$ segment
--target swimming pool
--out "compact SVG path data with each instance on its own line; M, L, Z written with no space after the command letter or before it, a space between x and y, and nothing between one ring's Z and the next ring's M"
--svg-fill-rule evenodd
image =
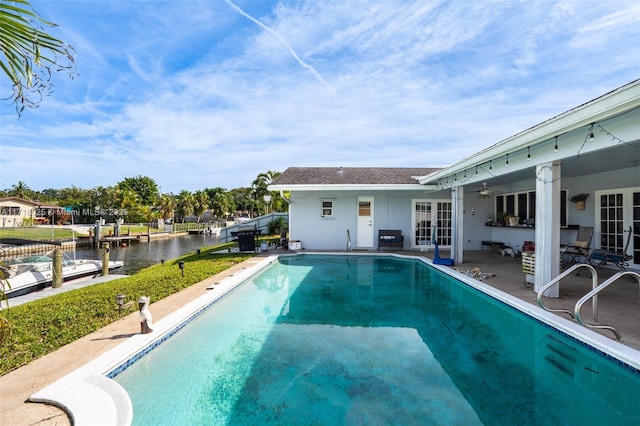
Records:
M179 331L142 357L137 353L135 363L121 363L108 374L128 392L133 405L133 424L562 424L637 424L640 420L640 375L636 367L614 360L558 330L503 303L419 260L394 256L301 254L280 257L278 261L184 324Z

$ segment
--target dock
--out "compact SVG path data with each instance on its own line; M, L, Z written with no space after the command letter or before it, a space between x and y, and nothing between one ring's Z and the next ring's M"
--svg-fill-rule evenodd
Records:
M102 236L99 240L100 243L106 242L110 243L114 243L117 245L121 245L123 242L128 244L133 241L140 242L149 242L154 239L169 238L172 234L168 231L164 232L146 233L127 234L118 236Z

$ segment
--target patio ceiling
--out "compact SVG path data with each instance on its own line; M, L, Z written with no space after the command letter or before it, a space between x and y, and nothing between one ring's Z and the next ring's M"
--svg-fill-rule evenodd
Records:
M562 177L567 177L574 178L606 172L614 170L619 170L634 167L638 169L638 178L640 183L640 139L633 142L620 145L613 149L588 153L583 155L562 159ZM476 179L472 177L463 184L478 186L483 182L487 182L490 186L505 185L517 181L535 178L535 164L530 167L506 174L497 176Z

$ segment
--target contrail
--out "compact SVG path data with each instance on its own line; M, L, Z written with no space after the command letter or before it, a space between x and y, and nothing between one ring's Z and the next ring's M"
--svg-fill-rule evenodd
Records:
M225 0L227 4L237 11L241 15L252 21L262 28L276 36L281 42L290 52L296 61L302 66L306 68L321 82L330 89L334 90L315 69L310 65L304 62L284 39L275 31L256 19L251 16L245 12L240 8L229 0Z

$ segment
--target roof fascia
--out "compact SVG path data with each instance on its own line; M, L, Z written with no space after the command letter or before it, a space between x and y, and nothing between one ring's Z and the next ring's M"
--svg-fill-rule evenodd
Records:
M415 183L417 184L332 184L300 185L297 184L287 185L272 185L268 186L268 191L352 191L356 190L379 191L381 190L386 191L395 191L436 190L438 185L423 185Z
M492 160L496 159L514 151L525 149L547 141L555 137L583 127L587 127L594 123L604 121L630 111L640 106L640 79L561 114L499 142L494 145L437 172L419 179L420 183L428 184L456 174Z

